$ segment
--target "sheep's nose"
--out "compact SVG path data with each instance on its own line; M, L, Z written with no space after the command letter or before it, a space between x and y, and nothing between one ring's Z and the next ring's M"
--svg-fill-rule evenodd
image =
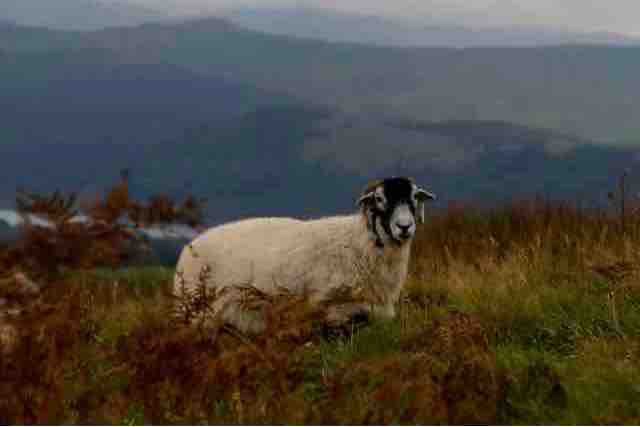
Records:
M400 230L402 235L409 235L409 231L412 226L412 224L410 223L406 224L397 222L396 225Z

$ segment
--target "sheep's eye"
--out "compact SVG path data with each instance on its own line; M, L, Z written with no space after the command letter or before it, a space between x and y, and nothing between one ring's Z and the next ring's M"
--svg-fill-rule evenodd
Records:
M375 201L378 203L383 204L384 202L383 198L380 196L375 196Z

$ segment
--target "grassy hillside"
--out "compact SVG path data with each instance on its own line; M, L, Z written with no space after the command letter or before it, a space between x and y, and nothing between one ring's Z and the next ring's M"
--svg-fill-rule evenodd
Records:
M638 259L640 224L637 217L628 217L624 231L617 217L578 211L563 205L523 203L490 212L454 207L429 219L416 240L410 275L396 320L330 331L319 326L319 314L295 298L283 296L265 306L271 317L267 334L251 339L225 329L193 330L167 320L168 301L164 295L173 272L154 268L120 271L74 272L45 287L43 301L18 320L21 334L14 354L0 358L0 420L5 423L100 424L326 424L637 424L640 420L637 385L640 378L640 299ZM4 293L10 281L2 279Z

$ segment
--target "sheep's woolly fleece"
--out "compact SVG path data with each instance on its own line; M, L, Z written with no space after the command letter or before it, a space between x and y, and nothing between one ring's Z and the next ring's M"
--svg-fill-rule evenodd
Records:
M249 284L267 293L274 292L282 288L298 293L307 292L312 301L318 302L327 297L333 289L343 286L354 286L365 283L376 291L369 293L369 301L377 313L389 317L394 315L394 304L397 300L407 275L410 246L386 247L384 251L377 248L367 232L366 218L361 214L305 221L288 218L257 218L227 224L213 228L201 235L182 251L178 264L174 291L178 294L185 291L193 291L203 271L210 271L206 280L206 287L220 289ZM221 315L224 320L235 325L241 329L259 331L262 326L259 319L248 315L239 308L238 293L226 292L214 303L213 310Z
M182 251L176 270L174 293L178 296L182 309L185 296L213 294L215 300L206 302L214 317L235 325L242 330L259 332L264 327L259 310L248 310L243 289L251 288L263 294L272 295L286 290L290 293L306 295L312 303L324 302L335 307L341 303L334 298L336 291L346 290L358 294L360 301L356 304L341 304L353 306L345 313L347 317L364 312L392 318L395 313L394 307L407 276L410 251L417 220L423 221L423 208L426 201L435 199L435 195L418 187L410 178L393 177L374 183L358 200L359 214L347 216L337 216L305 221L289 218L261 218L244 220L213 228L197 238Z

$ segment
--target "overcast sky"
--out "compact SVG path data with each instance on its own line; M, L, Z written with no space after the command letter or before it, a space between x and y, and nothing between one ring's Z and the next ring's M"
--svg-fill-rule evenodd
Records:
M541 26L589 31L607 31L631 34L640 36L640 0L125 0L160 8L192 13L197 10L212 11L227 7L236 7L244 5L267 7L281 5L296 5L328 8L365 14L373 14L391 17L409 17L414 19L421 16L426 19L449 22L472 26Z

